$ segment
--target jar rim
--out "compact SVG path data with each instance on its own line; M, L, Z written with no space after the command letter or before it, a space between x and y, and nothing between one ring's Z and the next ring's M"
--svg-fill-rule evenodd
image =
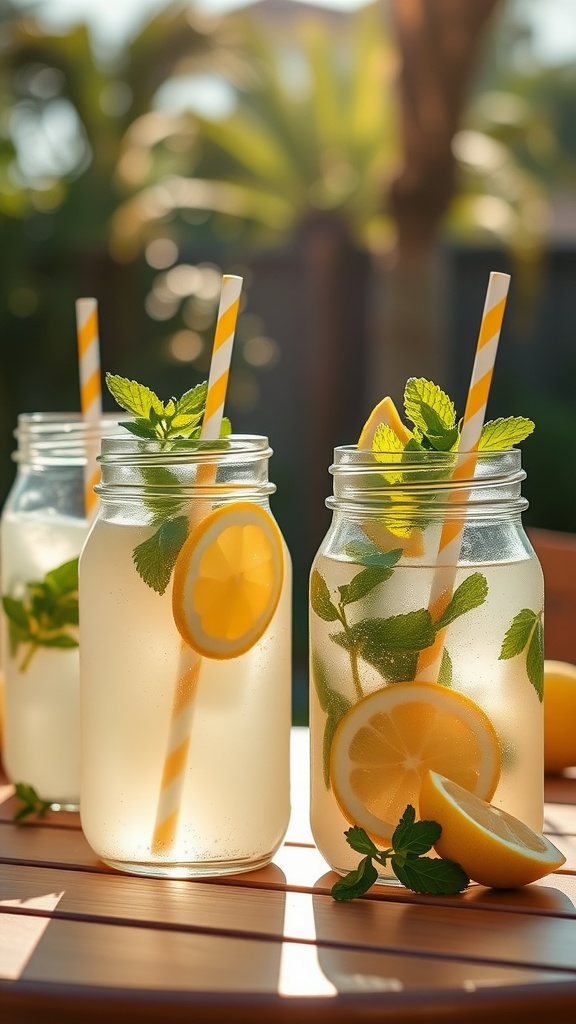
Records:
M272 454L268 437L264 435L248 434L232 434L220 439L204 439L176 438L167 440L147 438L140 438L126 430L126 433L103 436L99 461L104 465L126 462L132 464L154 460L160 462L167 460L182 462L212 462L261 458L268 459Z

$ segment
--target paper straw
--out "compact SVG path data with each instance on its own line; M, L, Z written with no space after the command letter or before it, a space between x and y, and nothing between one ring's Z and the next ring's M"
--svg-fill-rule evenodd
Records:
M76 316L81 405L83 419L88 429L85 446L86 454L86 463L84 473L84 500L86 516L90 518L95 511L98 499L94 489L100 477L97 459L99 448L96 431L89 428L96 428L102 417L102 401L97 299L93 298L81 298L76 301Z
M489 280L470 384L462 426L455 468L452 477L455 482L474 479L478 449L485 418L487 404L510 281L510 275L492 272ZM448 604L453 593L464 528L465 519L448 517L443 522L429 602L429 610L434 620L440 616ZM446 630L440 630L436 636L434 644L420 652L415 680L436 682L439 675ZM450 502L467 502L470 491L451 490L449 498Z
M175 841L184 784L190 739L195 695L203 658L195 651L183 643L174 695L152 844L152 853L168 854ZM212 440L219 438L222 421L243 278L226 274L223 279L208 384L206 404L201 433L201 440ZM198 466L196 484L208 484L214 480L214 467L210 465ZM192 510L191 525L200 520L203 515L202 503Z

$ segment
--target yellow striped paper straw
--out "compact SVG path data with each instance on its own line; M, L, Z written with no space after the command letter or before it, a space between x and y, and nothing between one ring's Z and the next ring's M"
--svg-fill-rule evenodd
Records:
M462 426L456 463L452 478L455 482L473 480L477 459L477 453L485 416L510 281L510 275L492 272L489 280L471 379ZM429 610L434 621L440 616L449 602L453 593L464 528L464 520L448 516L443 523L429 602ZM418 681L437 681L439 673L444 643L445 630L440 630L436 636L434 644L420 652L416 677ZM452 490L448 501L467 502L469 491Z
M194 700L203 658L195 651L183 643L180 658L177 682L174 693L170 724L151 848L154 854L168 854L175 842L190 742ZM212 440L219 438L222 421L243 278L227 274L223 278L209 377L205 411L201 433L201 440ZM198 466L196 483L208 484L213 480L214 470L213 465ZM193 508L191 527L203 516L202 503Z
M97 300L93 298L81 298L76 301L76 315L81 407L83 419L88 427L96 428L102 417L102 400ZM88 519L94 514L98 499L93 487L99 482L100 474L97 461L99 447L97 441L86 436L86 462L84 475L85 511Z

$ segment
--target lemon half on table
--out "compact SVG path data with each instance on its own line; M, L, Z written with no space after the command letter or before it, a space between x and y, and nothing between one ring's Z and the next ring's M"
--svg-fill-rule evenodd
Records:
M222 659L237 657L249 650L263 635L270 622L278 604L282 588L284 572L284 558L282 537L275 521L267 511L257 504L243 501L228 504L213 511L192 529L179 553L174 570L172 602L174 621L184 641L204 657Z
M421 782L430 768L455 780L480 797L490 799L494 794L500 775L500 747L497 735L487 715L470 699L462 694L431 683L407 682L392 684L363 698L346 713L336 729L331 748L330 777L335 798L346 820L363 828L376 840L388 842L408 803L417 809Z

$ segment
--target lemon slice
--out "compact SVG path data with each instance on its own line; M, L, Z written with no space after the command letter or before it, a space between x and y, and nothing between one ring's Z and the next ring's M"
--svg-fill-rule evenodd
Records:
M435 848L441 857L458 862L472 880L486 886L500 888L513 888L533 882L561 866L566 858L545 836L534 831L518 819L475 796L454 782L434 772L429 772L423 780L419 803L420 817L438 822L443 829Z
M175 623L184 641L205 657L224 659L237 657L252 647L264 633L276 609L282 588L284 565L282 538L274 519L257 504L242 501L223 506L210 513L190 532L178 556L174 571L172 604Z
M334 795L347 821L363 827L373 838L388 841L408 803L416 807L422 779L429 769L435 769L460 783L479 796L490 799L496 789L500 772L500 750L497 735L486 714L466 696L435 684L409 682L392 684L365 697L350 709L339 723L332 742L330 773Z
M576 720L576 666L562 661L545 660L544 665L544 768L547 773L558 773L564 768L576 765L576 730L574 724Z
M377 427L383 424L390 426L402 443L406 444L412 435L401 419L393 400L389 397L385 397L375 406L363 427L357 445L358 449L372 449L372 444Z

